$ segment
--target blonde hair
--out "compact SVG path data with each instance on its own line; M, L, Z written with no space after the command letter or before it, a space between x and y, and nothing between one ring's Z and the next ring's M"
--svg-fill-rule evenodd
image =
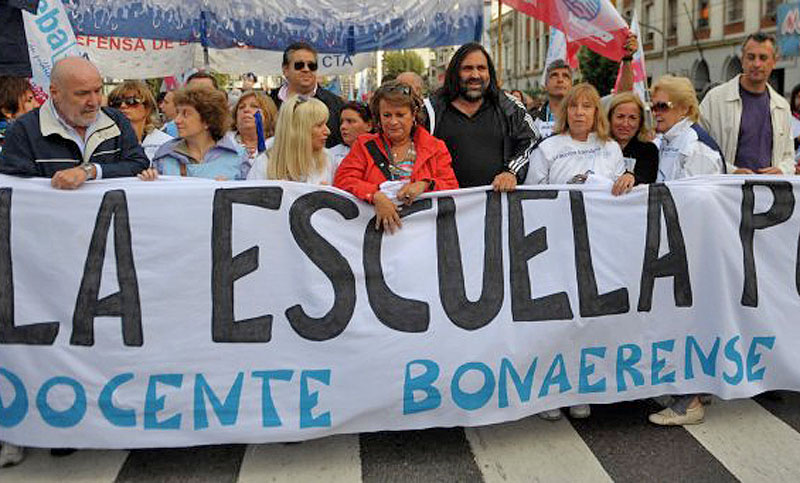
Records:
M254 97L263 114L264 134L265 138L273 137L275 131L276 119L278 110L273 100L264 94L253 90L246 90L237 101L231 112L233 123L233 130L238 132L237 119L237 112L243 101L251 97Z
M146 83L138 80L127 80L114 88L108 95L108 103L111 104L129 95L142 99L144 107L148 111L145 119L144 136L149 135L156 127L156 121L155 117L156 109L156 102L151 90Z
M314 154L312 146L312 128L316 125L327 122L329 111L325 104L317 99L303 96L292 96L282 104L278 114L274 145L268 152L269 161L266 174L267 179L297 181L304 181L312 174L324 172L327 159L323 149Z
M694 88L689 78L670 75L664 75L652 86L651 91L653 95L660 90L664 92L672 103L678 106L684 107L688 109L686 117L694 123L698 122L700 117L699 105Z
M576 104L580 99L584 98L590 102L595 108L592 130L600 140L605 141L610 140L608 120L604 115L600 101L600 97L595 87L587 83L583 82L573 86L567 93L559 106L559 110L554 131L558 133L569 133L568 110L569 106Z
M623 104L632 103L636 105L639 111L640 117L640 125L636 136L638 140L645 142L649 141L649 134L645 124L645 107L638 95L630 91L627 91L616 94L612 97L608 106L608 120L611 124L612 117L616 108Z

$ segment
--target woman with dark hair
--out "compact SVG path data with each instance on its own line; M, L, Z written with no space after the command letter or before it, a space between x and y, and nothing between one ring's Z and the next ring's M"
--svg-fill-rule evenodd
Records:
M361 135L356 141L347 157L341 162L334 179L334 186L345 190L374 205L376 217L376 230L384 230L392 233L401 227L399 204L409 205L424 192L459 188L451 164L451 157L444 142L432 136L418 124L423 102L410 86L394 81L390 81L381 86L372 98L370 107L377 124L378 133Z
M142 147L148 159L152 160L159 147L174 138L156 128L154 118L156 103L151 91L144 82L136 80L130 80L124 82L113 89L108 97L108 105L113 108L119 109L131 123L138 140Z
M17 118L38 107L38 103L35 98L29 81L25 78L18 77L0 76L0 150L2 148L5 132L9 125Z
M357 101L351 101L344 105L340 114L340 131L343 142L329 149L329 155L335 167L338 166L341 161L346 157L356 140L360 135L372 132L373 128L372 120L372 116L368 105Z
M156 152L153 161L155 167L144 171L139 177L144 180L155 180L158 174L197 177L221 180L244 180L249 166L246 161L246 153L242 152L231 137L226 135L231 122L226 96L223 92L205 87L188 87L174 92L174 99L177 111L175 120L180 137L167 142Z

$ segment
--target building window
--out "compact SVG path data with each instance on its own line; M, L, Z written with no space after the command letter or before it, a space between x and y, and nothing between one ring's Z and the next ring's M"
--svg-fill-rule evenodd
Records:
M772 20L776 20L777 9L777 5L780 3L776 0L762 0L761 4L762 8L762 13L761 11L762 18L768 18Z
M726 0L725 7L725 22L728 24L743 21L744 5L744 0Z
M677 28L678 8L677 0L668 0L667 9L668 9L667 26L667 38L673 38L677 37Z
M697 21L696 25L698 29L709 28L710 0L699 0L697 3Z
M654 41L654 32L648 27L652 25L653 17L653 13L654 7L653 3L648 3L643 5L642 9L641 22L643 26L642 30L645 44L652 44Z

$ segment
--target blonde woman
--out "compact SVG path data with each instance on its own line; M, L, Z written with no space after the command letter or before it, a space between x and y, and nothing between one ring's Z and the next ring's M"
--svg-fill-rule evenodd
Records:
M128 80L114 88L108 96L108 106L120 110L131 123L138 140L142 147L147 157L151 162L159 147L174 138L173 137L157 129L154 120L156 108L156 102L149 88L144 82L136 80Z
M645 107L637 94L629 91L617 94L612 97L608 109L608 115L611 137L619 144L626 162L626 168L631 169L628 160L632 161L636 184L643 183L647 184L655 182L658 166L658 147L650 141L650 136L645 124Z
M700 114L698 101L691 81L684 77L664 75L651 87L652 95L651 109L653 113L656 133L661 134L660 159L658 168L657 181L662 182L699 175L720 174L725 172L725 166L722 154L717 144L711 137L698 123Z
M273 146L256 158L247 178L251 180L263 179L295 181L312 184L331 185L336 168L331 161L325 146L330 131L326 124L328 119L328 109L325 104L315 98L300 95L291 97L280 106Z
M610 136L608 122L603 113L598 92L591 84L582 83L574 86L569 90L560 105L554 130L557 134L546 139L533 151L525 184L556 184L583 183L592 176L605 179L613 183L612 193L618 195L630 190L635 180L633 173L626 171L621 148Z

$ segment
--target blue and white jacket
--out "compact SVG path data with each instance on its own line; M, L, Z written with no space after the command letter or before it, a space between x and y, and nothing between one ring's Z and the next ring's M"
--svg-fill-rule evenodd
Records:
M660 139L659 160L658 172L656 181L661 182L701 175L716 174L724 174L726 170L723 156L717 144L699 124L693 123L688 119L684 118L669 129Z
M217 142L205 155L201 162L197 162L188 155L185 139L177 138L166 142L158 150L153 159L153 164L160 174L180 176L182 170L181 166L185 166L185 176L212 179L239 180L246 179L250 166L246 152L230 136L226 135Z

